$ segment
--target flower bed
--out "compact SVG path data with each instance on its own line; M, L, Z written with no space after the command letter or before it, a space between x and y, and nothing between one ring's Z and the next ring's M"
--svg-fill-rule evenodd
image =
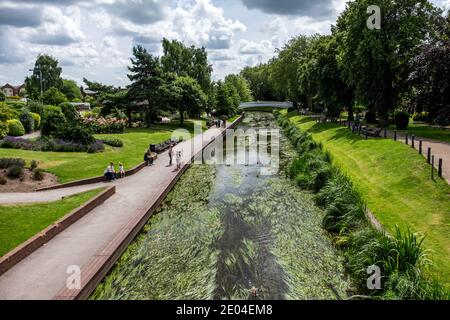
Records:
M82 122L90 127L95 134L121 133L123 133L125 129L126 125L126 120L116 118L108 117L104 118L102 117L91 116L82 118Z
M88 145L84 145L80 143L71 142L60 139L46 138L42 137L36 140L29 140L21 138L6 136L4 139L0 140L0 148L21 149L25 150L38 151L68 152L86 152L91 153L100 152L104 150L104 145L102 141L97 140L93 143Z

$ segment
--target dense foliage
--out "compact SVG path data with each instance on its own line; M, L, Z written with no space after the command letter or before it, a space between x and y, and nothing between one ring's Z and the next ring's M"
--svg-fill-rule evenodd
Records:
M444 125L450 123L450 108L448 100L450 84L449 48L449 15L444 16L442 11L433 6L428 0L412 1L402 1L382 0L377 3L381 10L381 29L368 29L367 24L370 15L366 10L373 3L368 0L356 0L347 3L346 9L340 15L335 26L331 27L331 35L296 36L292 39L268 62L257 66L244 68L240 74L248 81L253 94L257 100L291 100L295 107L321 113L332 119L339 117L342 111L348 111L348 119L354 120L354 106L363 106L364 111L369 111L370 121L387 127L396 111L404 110L410 113L425 111L429 112L428 122Z

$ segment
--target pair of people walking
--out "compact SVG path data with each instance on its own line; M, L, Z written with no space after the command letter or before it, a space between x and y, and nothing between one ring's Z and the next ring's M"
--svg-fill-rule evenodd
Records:
M169 166L172 166L173 161L173 157L175 154L176 162L176 166L177 164L176 170L179 170L181 167L181 165L182 151L174 151L173 148L172 144L169 148L168 154L169 156Z

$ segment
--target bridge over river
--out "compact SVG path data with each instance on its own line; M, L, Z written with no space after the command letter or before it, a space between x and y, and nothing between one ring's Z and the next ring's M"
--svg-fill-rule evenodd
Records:
M241 103L239 107L240 109L253 110L258 110L262 109L271 108L285 109L293 107L293 103L288 101L284 102L266 101L257 101L255 102L251 102Z

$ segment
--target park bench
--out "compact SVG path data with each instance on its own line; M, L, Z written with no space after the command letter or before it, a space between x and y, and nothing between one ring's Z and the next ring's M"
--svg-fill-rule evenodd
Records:
M161 153L168 149L171 145L174 146L180 142L181 142L181 139L170 139L158 144L150 144L150 151L153 153Z
M380 137L380 135L382 130L381 128L377 128L365 126L361 128L361 132L364 136L365 135L373 137Z

